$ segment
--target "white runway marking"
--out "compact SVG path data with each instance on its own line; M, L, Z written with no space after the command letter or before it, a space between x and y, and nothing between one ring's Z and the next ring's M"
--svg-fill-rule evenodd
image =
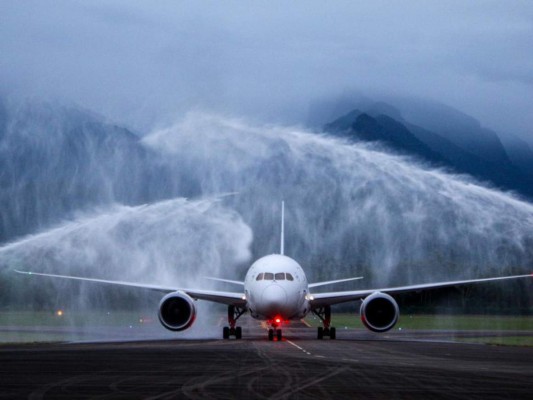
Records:
M309 355L311 355L311 353L289 340L286 340L287 342L300 350L305 353Z

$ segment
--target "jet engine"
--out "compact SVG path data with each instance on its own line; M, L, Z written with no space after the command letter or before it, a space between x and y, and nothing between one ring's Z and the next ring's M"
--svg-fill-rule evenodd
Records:
M172 331L181 331L190 327L194 322L196 315L196 310L193 299L183 292L174 292L168 294L161 299L159 306L159 311L158 316L161 323L164 327Z
M399 308L395 300L390 295L379 292L375 292L364 299L361 305L360 312L361 319L364 325L369 329L375 332L385 332L394 327L398 320L399 316Z

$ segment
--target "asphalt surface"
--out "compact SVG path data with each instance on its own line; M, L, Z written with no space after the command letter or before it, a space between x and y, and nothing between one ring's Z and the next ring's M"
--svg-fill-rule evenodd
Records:
M315 329L296 325L284 331L285 337L281 342L268 342L264 329L253 322L244 327L242 340L163 340L158 341L37 344L0 346L0 398L57 399L241 399L414 399L533 399L533 348L477 345L441 341L437 332L418 333L414 336L393 334L379 336L360 331L338 330L338 340L315 340Z

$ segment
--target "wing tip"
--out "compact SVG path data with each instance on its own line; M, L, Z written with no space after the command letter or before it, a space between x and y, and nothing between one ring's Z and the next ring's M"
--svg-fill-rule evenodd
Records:
M22 271L17 269L13 269L12 271L20 274L26 274L31 275L32 273L33 272L26 271Z

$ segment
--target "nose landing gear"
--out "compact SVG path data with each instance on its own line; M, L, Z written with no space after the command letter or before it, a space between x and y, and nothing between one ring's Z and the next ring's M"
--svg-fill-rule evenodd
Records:
M282 339L282 330L280 329L275 330L273 329L269 329L268 332L268 337L269 341L273 341L274 340L274 336L276 336L277 341L281 341Z
M282 341L282 331L279 327L281 326L281 318L276 318L273 320L268 322L271 327L268 331L268 337L269 341L273 341L274 340L274 336L276 336L277 341Z

